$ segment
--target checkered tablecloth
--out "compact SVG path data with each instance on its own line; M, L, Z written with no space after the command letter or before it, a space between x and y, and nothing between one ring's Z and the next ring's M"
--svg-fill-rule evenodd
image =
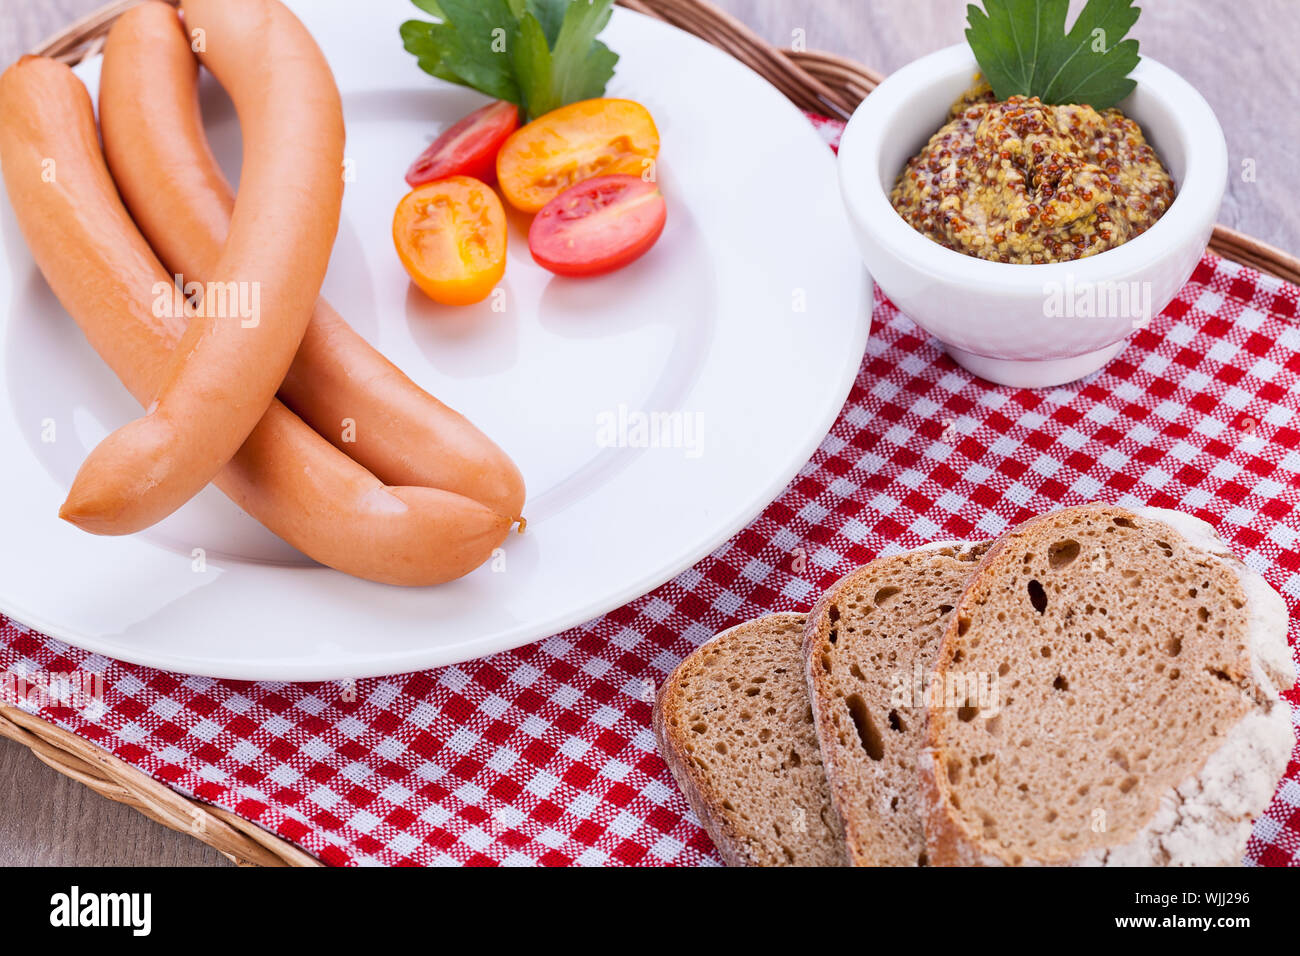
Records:
M0 617L0 673L91 672L104 676L103 714L44 707L39 712L182 792L239 813L333 864L715 864L719 859L657 755L650 726L653 690L685 654L723 627L775 610L808 609L822 587L861 562L941 538L987 538L1038 512L1097 499L1181 509L1205 519L1287 599L1294 646L1300 618L1300 335L1297 288L1208 255L1174 303L1101 372L1079 383L1043 392L991 387L958 368L888 301L878 301L866 355L846 405L828 437L790 486L757 520L705 560L655 591L599 619L530 646L462 665L380 679L308 684L231 682L156 671L83 652ZM1254 827L1247 863L1300 866L1300 762L1295 754L1270 808ZM838 126L818 123L833 146Z

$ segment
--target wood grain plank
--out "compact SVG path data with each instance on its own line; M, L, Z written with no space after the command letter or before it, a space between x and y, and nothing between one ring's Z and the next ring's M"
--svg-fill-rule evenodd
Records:
M105 799L40 762L30 751L13 741L0 738L0 866L35 866L58 865L93 866L145 865L156 866L209 866L232 865L219 853L198 840L156 824L132 808Z

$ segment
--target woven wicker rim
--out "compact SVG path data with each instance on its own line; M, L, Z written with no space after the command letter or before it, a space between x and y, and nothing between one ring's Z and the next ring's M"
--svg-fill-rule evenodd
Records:
M226 810L184 796L73 733L17 709L0 704L0 734L30 749L38 759L107 798L133 807L159 823L202 840L239 865L319 866L320 862L295 845ZM882 79L883 75L845 58L821 52L776 49L739 21L702 0L617 0L623 6L667 22L717 45L762 75L801 109L845 119ZM142 0L116 0L67 26L31 52L74 64L99 52L115 19ZM1216 254L1294 283L1300 283L1300 259L1266 243L1219 224L1209 245Z

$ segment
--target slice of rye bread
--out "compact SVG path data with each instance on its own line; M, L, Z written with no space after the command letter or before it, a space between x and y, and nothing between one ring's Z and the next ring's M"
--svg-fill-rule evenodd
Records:
M1281 598L1231 554L1206 523L1175 512L1090 505L1052 513L1022 525L991 548L952 616L934 669L937 682L995 674L998 682L984 701L968 697L960 708L931 709L921 773L929 858L937 864L1234 865L1240 862L1254 817L1266 808L1294 744L1289 708L1278 694L1296 679L1286 639L1287 615Z
M749 621L720 633L684 659L663 685L655 702L653 723L660 753L726 863L732 866L843 866L843 844L830 802L803 678L800 651L804 621L803 614L781 613Z
M927 864L918 788L917 755L924 741L928 675L951 613L988 543L940 542L912 552L876 560L844 576L824 593L807 617L803 649L805 672L833 806L844 833L847 857L852 865L914 866Z

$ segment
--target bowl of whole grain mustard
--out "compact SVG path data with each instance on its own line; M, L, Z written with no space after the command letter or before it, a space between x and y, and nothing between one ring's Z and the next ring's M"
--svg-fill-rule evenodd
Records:
M839 156L841 186L859 250L874 279L899 309L941 342L957 364L997 384L1048 388L1094 373L1122 350L1133 331L1153 323L1193 272L1209 241L1227 183L1227 149L1220 125L1203 97L1172 70L1144 57L1131 72L1132 92L1112 106L1096 109L1087 103L1045 103L1033 96L998 98L983 77L971 47L963 43L924 57L887 78L856 110L842 135Z

